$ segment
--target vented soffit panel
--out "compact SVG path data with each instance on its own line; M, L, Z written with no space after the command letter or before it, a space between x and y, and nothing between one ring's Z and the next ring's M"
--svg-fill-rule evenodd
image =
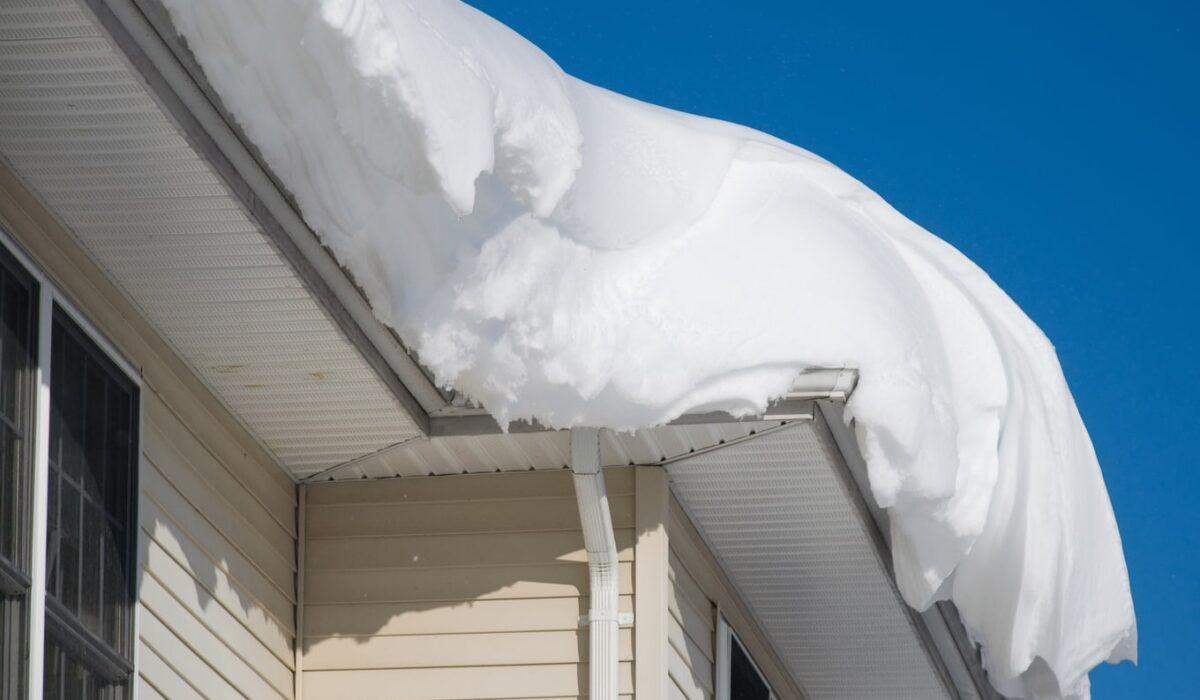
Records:
M667 463L672 490L769 637L775 650L812 700L882 697L917 700L953 697L958 691L944 673L941 654L929 643L920 620L901 600L872 529L874 525L858 506L852 482L839 470L840 451L821 420L795 422L730 446Z
M422 435L423 411L416 416L395 386L400 382L366 358L375 348L354 341L328 299L321 298L231 188L230 182L197 147L194 135L185 132L86 4L72 0L9 0L0 4L0 156L73 234L90 255L223 402L287 469L300 478Z

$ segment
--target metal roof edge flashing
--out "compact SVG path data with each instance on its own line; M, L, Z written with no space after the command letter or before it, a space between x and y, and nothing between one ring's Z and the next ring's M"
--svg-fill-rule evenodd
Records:
M814 368L800 372L786 398L804 398L846 401L856 387L858 379L858 371L855 367L847 365L839 368Z
M165 110L224 181L342 332L383 382L422 432L429 434L429 413L445 406L447 401L393 332L378 319L358 286L309 228L282 187L256 155L211 89L207 89L196 63L173 28L164 8L151 0L79 0L95 17Z
M843 402L848 399L857 383L858 371L849 365L837 368L814 368L802 371L787 394L772 402L762 414L741 416L735 416L723 411L704 411L685 414L671 421L666 425L694 425L739 422L790 420L812 420L815 412L814 400L823 399ZM451 405L430 414L429 437L443 437L496 434L502 432L519 433L553 431L536 421L512 421L504 431L492 416L482 407L463 405Z

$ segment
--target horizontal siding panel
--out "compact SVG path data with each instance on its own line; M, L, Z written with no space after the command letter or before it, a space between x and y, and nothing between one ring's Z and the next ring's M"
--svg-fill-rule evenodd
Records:
M240 599L223 586L215 585L219 592L214 593L199 581L190 577L186 570L154 541L146 541L143 546L146 578L156 580L187 608L191 613L199 618L265 676L274 679L278 687L280 678L289 677L294 661L291 645L292 636L280 627L253 602Z
M375 569L477 565L481 566L537 564L555 561L587 562L581 531L562 532L512 533L460 535L424 535L392 537L326 539L307 542L308 570L313 571L326 570ZM615 532L620 561L633 561L634 533L632 529L620 529Z
M711 640L715 635L712 624L712 611L711 606L707 615L693 609L690 603L678 593L673 585L668 590L668 607L671 619L678 623L690 638L700 643L706 639ZM711 649L711 641L708 645Z
M235 688L201 658L189 644L180 638L159 618L150 610L143 605L140 610L139 622L141 639L177 672L183 679L203 696L228 698L241 697Z
M141 580L140 598L142 605L172 630L175 635L186 642L189 648L224 679L245 696L257 698L282 697L291 684L291 674L284 668L281 673L273 674L274 687L210 628L167 591L153 576L146 576Z
M139 676L136 683L136 689L138 700L167 700L168 697L159 692L155 687L149 684L143 676Z
M187 591L190 587L198 601L214 600L223 607L261 643L280 659L289 658L294 625L281 623L260 601L234 581L189 540L179 538L168 529L159 527L153 538L143 525L141 533L140 556L142 568L163 580L172 591ZM286 601L279 601L279 605L287 605Z
M669 554L668 565L668 576L673 588L682 599L686 600L692 609L703 612L711 610L713 606L711 601L691 574L679 560L672 549ZM706 624L711 627L714 625L714 617L710 614L704 614Z
M225 587L218 585L215 593L189 574L186 569L143 531L142 536L143 566L147 576L155 579L196 616L200 618L224 640L243 654L256 668L272 669L277 666L286 674L292 667L294 656L290 645L291 635L282 630L253 602L234 595Z
M376 698L396 698L399 688L405 700L463 700L513 698L577 697L587 694L587 665L564 664L552 665L496 667L467 669L453 668L401 669L365 671L328 671L305 673L305 699L317 700L325 698L370 700ZM622 663L620 667L619 692L626 694L633 693L632 664Z
M671 652L679 657L684 664L696 678L700 685L710 692L713 692L714 664L712 658L704 653L700 646L684 633L682 628L673 619L669 625L668 640Z
M570 631L473 634L348 637L324 638L306 646L304 660L305 671L358 669L511 666L520 665L578 663L587 661L587 629ZM620 660L632 661L632 629L620 629Z
M687 696L683 690L675 680L674 678L671 678L668 687L668 698L671 700L688 700Z
M226 540L219 532L176 492L172 489L162 493L164 499L160 501L144 493L140 509L141 524L148 534L192 573L193 577L203 581L218 581L224 575L242 596L248 594L289 631L295 631L289 622L293 615L293 603L291 589L281 589L266 574ZM144 469L142 474L153 475L153 469Z
M706 700L712 697L714 689L714 645L715 607L671 549L668 558L668 611L668 672L675 692L671 695L692 700Z
M417 569L396 569L383 573L377 570L308 571L305 583L305 597L308 604L446 601L584 596L588 594L588 569L584 563L569 562L518 566ZM633 563L623 561L619 565L620 591L633 591Z
M518 472L386 479L365 481L313 483L309 488L307 499L310 506L344 503L398 503L428 501L458 501L509 500L521 498L575 498L571 471L558 471ZM634 494L634 471L630 468L605 469L607 490L610 496Z
M527 631L576 630L580 616L587 613L589 602L586 597L463 601L456 604L378 604L308 605L305 609L305 644L311 644L314 638L329 636L348 636L475 633ZM632 595L621 595L620 608L622 612L633 612Z
M139 680L139 691L143 694L147 688L159 696L176 700L199 700L203 697L178 674L171 666L166 663L152 647L143 644L139 652L138 660ZM154 695L139 694L140 700Z
M684 696L690 700L712 700L712 679L702 679L697 671L689 666L687 660L672 646L669 650L668 663L669 675L673 683L677 685Z
M142 530L142 564L148 575L156 579L195 614L203 613L217 632L256 664L267 665L273 661L290 670L293 662L289 633L281 629L261 608L256 602L233 590L226 584L216 579L206 584L194 578L181 564Z
M689 652L689 656L695 661L702 661L711 664L715 661L714 638L707 635L703 636L698 639L688 634L678 620L672 614L669 618L668 627L668 642L682 653Z
M218 488L209 482L153 430L147 430L145 438L147 460L156 467L162 476L229 540L286 588L295 570L294 538L271 518L257 501L230 503L229 496L239 501L236 494L245 492L236 482L222 485Z
M480 502L368 503L309 506L305 529L309 540L332 537L356 537L419 534L438 534L575 530L580 528L578 506L574 497L533 500L520 499ZM634 504L632 495L612 496L609 501L614 527L629 528L634 526L633 514Z

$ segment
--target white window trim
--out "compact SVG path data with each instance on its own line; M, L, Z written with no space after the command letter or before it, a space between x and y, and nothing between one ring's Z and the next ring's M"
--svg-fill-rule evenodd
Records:
M144 429L144 389L141 373L60 289L11 237L7 230L0 226L0 243L38 283L38 352L35 389L35 440L32 470L33 500L31 511L30 589L27 628L28 633L29 661L26 669L28 700L41 700L43 695L47 521L48 503L51 335L53 311L56 307L66 313L138 389L137 443L135 447L138 467L137 482L139 486L144 469L142 445ZM133 604L133 670L130 676L130 697L137 699L140 643L140 606L136 595ZM140 487L134 495L133 550L133 569L135 577L140 574Z
M742 644L724 616L718 610L717 617L715 660L715 700L730 700L732 644L738 644L760 678L770 693L770 700L778 700L771 685L746 647Z

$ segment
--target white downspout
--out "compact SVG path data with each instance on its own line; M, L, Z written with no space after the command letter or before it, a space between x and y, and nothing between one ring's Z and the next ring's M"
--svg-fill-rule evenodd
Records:
M589 626L589 697L593 700L615 700L618 696L619 624L619 583L618 556L603 474L600 467L599 430L592 428L574 428L570 430L571 458L575 489L589 565L590 607L587 622Z

